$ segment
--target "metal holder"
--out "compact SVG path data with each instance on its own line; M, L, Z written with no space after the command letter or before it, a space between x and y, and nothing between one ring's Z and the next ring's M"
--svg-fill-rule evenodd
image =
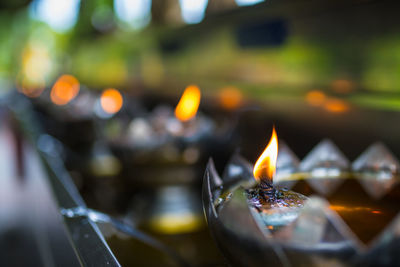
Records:
M345 186L346 177L350 177L359 183L369 198L378 201L387 194L400 198L393 189L400 182L399 173L400 165L398 161L382 143L373 144L351 164L335 145L329 140L324 140L318 145L300 162L293 152L284 144L280 143L277 164L277 172L273 182L275 187L287 187L296 189L297 183L304 183L318 195L309 198L295 220L277 231L268 229L254 210L249 206L245 189L255 184L251 164L238 155L234 155L228 164L221 178L216 171L212 160L207 164L203 184L203 206L209 228L221 250L231 264L235 266L261 266L265 265L278 266L396 266L400 264L400 215L398 214L386 228L370 242L366 243L361 241L329 202L330 197L339 188ZM364 220L363 227L368 227L370 221Z

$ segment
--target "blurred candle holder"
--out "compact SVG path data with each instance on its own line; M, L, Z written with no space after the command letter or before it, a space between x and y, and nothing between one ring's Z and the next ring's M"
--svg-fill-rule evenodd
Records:
M174 111L171 107L164 105L156 106L152 112L133 118L127 127L118 135L109 139L109 144L114 154L121 160L123 167L122 175L131 188L135 188L140 194L132 202L130 211L135 221L155 232L166 234L181 234L200 230L205 228L200 199L201 189L202 165L206 163L207 158L218 149L228 152L234 124L222 124L198 111L201 96L200 89L194 85L190 85L184 91L181 98Z
M335 145L329 140L322 140L301 162L285 143L280 142L273 187L279 190L291 190L309 196L297 215L284 226L276 229L266 225L249 201L247 188L254 186L254 178L251 164L237 154L233 156L227 165L221 178L216 171L213 161L209 161L205 173L203 184L203 207L210 230L220 249L233 266L322 266L398 266L400 262L400 212L399 162L382 143L374 143L351 164Z

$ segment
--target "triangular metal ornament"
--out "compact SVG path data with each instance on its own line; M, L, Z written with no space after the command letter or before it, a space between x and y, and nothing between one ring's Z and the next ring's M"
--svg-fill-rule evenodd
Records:
M297 181L292 180L288 179L290 175L294 173L298 170L299 162L300 162L298 158L294 153L287 145L285 142L280 140L278 148L278 154L276 166L276 173L273 180L274 184L280 187L284 187L289 189L293 187Z
M400 261L399 257L400 253L400 213L392 221L389 226L384 229L383 232L369 245L371 246L367 253L364 255L358 265L377 266L400 266Z
M315 191L326 196L331 194L345 180L339 178L341 174L349 169L349 161L330 139L325 139L318 144L301 162L299 168L301 172L305 172L310 174L310 178L306 180Z
M360 174L359 181L368 194L377 199L381 198L399 182L399 176L400 164L398 160L382 142L377 142L373 144L354 161L352 165L353 172Z
M247 182L251 183L255 183L255 181L252 170L252 166L250 162L249 162L237 153L235 153L228 162L222 175L222 180L224 184L224 189L232 189L232 187L236 187L240 184Z
M348 227L338 214L329 208L329 203L324 199L317 197L311 197L306 203L296 219L289 225L279 230L273 234L274 238L279 243L284 243L285 252L291 255L300 254L295 258L302 262L294 262L295 265L308 265L329 266L333 264L335 266L347 266L354 256L365 247ZM335 250L329 249L335 247Z

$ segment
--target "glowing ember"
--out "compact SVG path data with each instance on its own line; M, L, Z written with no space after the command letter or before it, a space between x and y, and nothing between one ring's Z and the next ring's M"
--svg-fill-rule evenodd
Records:
M175 115L179 120L183 121L187 121L191 119L196 115L200 102L201 94L200 90L197 86L193 85L189 85L185 90L175 110Z
M113 114L119 111L121 108L123 104L123 98L121 94L118 90L111 88L112 89L108 89L104 90L101 96L100 100L101 106L105 112L110 113L108 114Z
M74 76L70 75L62 75L56 82L53 87L50 94L50 97L53 103L57 105L65 105L67 104L76 97L79 92L80 86L79 82L78 81Z
M273 176L275 172L276 168L276 164L278 152L278 141L276 132L274 127L273 129L272 136L266 148L256 162L254 166L253 173L257 181L262 182L266 182L270 184L272 183Z

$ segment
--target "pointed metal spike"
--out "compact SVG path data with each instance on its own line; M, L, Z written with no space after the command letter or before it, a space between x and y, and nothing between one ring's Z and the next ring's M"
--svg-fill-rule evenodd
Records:
M360 259L359 265L378 266L399 266L400 264L399 253L400 255L400 214L398 214L392 221L389 226L385 228L385 229L376 239L371 242L369 251Z
M340 175L340 174L349 169L349 161L330 139L325 139L318 144L301 162L299 168L303 172L309 172L312 179L307 179L307 182L318 192L324 195L328 195L335 191L338 186L343 182L343 179L334 179Z
M301 262L292 262L297 265L311 264L317 262L322 264L321 266L332 264L334 258L336 266L340 266L347 265L356 254L364 249L363 245L352 232L343 221L334 211L329 208L329 204L326 200L316 197L311 197L306 203L302 210L295 221L289 225L279 230L273 234L276 241L286 244L284 251L293 255L300 254L295 258Z
M219 219L223 224L231 233L235 233L236 238L239 242L235 244L230 244L227 246L236 247L238 252L246 254L242 259L245 259L246 266L259 266L261 262L269 262L274 266L289 266L289 262L280 245L274 242L270 233L254 213L255 212L248 205L245 191L241 188L234 191L229 199L219 211ZM256 264L248 264L251 262L259 262Z
M382 142L376 142L370 146L353 162L352 167L353 170L359 172L380 172L384 171L384 172L393 174L398 173L400 169L400 165L399 161Z
M362 248L363 246L361 242L349 228L336 212L329 208L329 204L326 200L312 195L306 202L303 208L300 212L297 219L292 223L286 227L278 231L274 236L277 239L284 241L306 246L315 246L322 243L322 244L335 243L345 241L350 241L355 247Z
M296 181L292 181L285 179L291 174L296 172L298 168L300 162L298 158L294 153L287 145L284 141L281 140L280 139L278 149L279 147L276 168L276 173L274 179L274 184L278 186L287 188L291 188L295 185Z
M247 181L253 181L254 179L253 173L252 170L253 169L252 164L245 159L241 156L239 154L235 153L228 162L228 163L224 171L222 178L224 185L225 188L229 188L234 185L238 184L242 181L246 182Z
M215 169L215 166L212 159L210 158L208 163L206 169L203 181L202 193L203 203L203 208L208 222L211 220L215 220L218 216L214 204L219 195L221 191L222 181Z
M301 171L308 172L312 172L320 168L327 169L324 173L324 175L334 175L338 172L329 172L329 169L346 170L349 166L349 161L331 140L327 139L324 139L302 160L299 167ZM319 173L322 175L322 171L316 172L317 177Z
M352 167L354 171L362 174L359 180L366 192L376 199L378 199L382 197L396 185L399 181L398 177L395 176L399 174L400 164L398 160L382 142L376 142L370 146L353 162Z
M221 221L238 234L241 235L253 238L262 242L265 242L268 235L269 235L268 230L261 226L262 222L255 218L259 217L254 217L251 210L248 205L244 190L241 187L233 192L230 198L223 206L219 213Z

